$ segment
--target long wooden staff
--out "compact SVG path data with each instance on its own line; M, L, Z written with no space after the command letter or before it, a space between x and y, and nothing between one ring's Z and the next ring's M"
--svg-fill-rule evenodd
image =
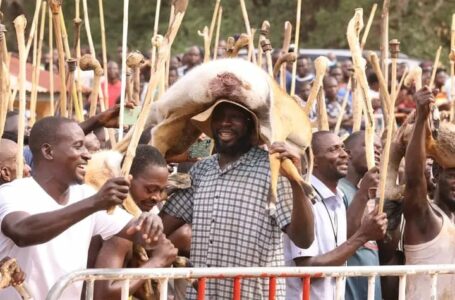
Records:
M209 45L211 45L212 40L214 31L215 29L215 25L217 20L217 16L219 13L220 4L221 0L216 0L215 6L212 17L209 33L208 35L209 39ZM215 53L217 49L217 48L213 48L214 50ZM216 40L215 43L217 43Z
M297 55L298 58L299 48L300 26L301 22L301 0L297 0L296 21L295 34L294 51ZM291 88L290 95L293 96L295 95L296 78L297 62L298 61L295 61L292 68L292 73Z
M152 41L157 35L158 33L159 17L160 13L161 0L157 0L155 14L154 25ZM152 77L156 70L156 63L157 49L156 45L152 42L151 62L151 75ZM172 12L171 15L173 15Z
M313 82L307 102L305 105L304 110L308 117L312 109L314 101L317 99L317 96L321 88L323 83L323 79L325 75L329 61L327 57L321 56L317 58L316 58L314 62L315 70L315 78Z
M49 3L53 16L53 25L55 33L55 38L57 46L58 52L59 73L60 77L60 83L61 87L60 92L60 114L63 118L68 116L67 107L66 81L65 60L64 46L63 45L61 27L59 14L60 14L61 5L61 1L57 0L51 0Z
M355 10L354 16L349 22L347 30L347 37L352 56L354 70L354 74L357 81L359 91L363 101L363 107L365 114L365 141L367 165L369 169L375 166L374 155L374 119L369 88L365 72L366 62L362 56L359 39L359 34L363 26L363 11L361 8Z
M256 64L256 57L252 54L254 54L254 48L253 37L249 20L248 14L244 0L240 0L240 3L243 17L245 25L246 31L249 37L248 50L248 59L254 63Z
M201 31L198 31L198 35L202 37L204 42L204 63L210 61L210 42L209 29L206 25L201 33Z
M396 98L397 90L397 63L399 51L399 47L400 43L397 39L394 39L389 42L391 57L391 93L390 91L391 98Z
M351 79L352 93L352 111L353 125L352 132L355 132L360 131L361 127L362 115L363 107L362 107L360 98L362 97L358 84L358 82L355 76L355 74L353 71Z
M267 69L270 76L273 76L273 67L271 53L270 53L272 49L270 42L270 40L268 39L270 31L270 25L269 21L265 20L262 24L259 39L262 51L262 53L265 53L266 55Z
M26 51L25 53L27 56L28 57L32 44L34 35L35 35L38 27L38 23L39 15L42 3L42 0L36 0L36 2L34 14L27 42L26 47Z
M389 8L390 0L384 0L381 15L381 33L380 54L381 69L384 76L385 82L388 83L388 54L389 44L388 46L389 40Z
M328 117L327 113L325 96L324 92L325 91L321 88L318 93L317 100L317 114L318 130L321 131L328 131L329 129Z
M121 90L120 106L119 123L119 128L118 137L120 141L123 137L124 115L125 96L126 84L126 67L127 45L128 23L128 16L129 0L124 0L123 13L123 18L122 41L122 55Z
M78 62L81 56L80 37L80 33L82 21L80 17L80 0L75 0L75 18L73 19L74 33L74 37L73 50L74 56ZM80 68L76 68L76 72L74 84L74 88L76 89L77 97L77 103L74 101L75 107L79 107L81 110L81 118L83 118L82 114L83 106L83 101L81 83L81 75Z
M97 104L100 84L101 77L103 76L103 70L98 60L93 55L89 54L85 54L80 59L79 63L81 70L94 70L94 81L92 89L92 92L90 96L90 109L89 116L91 117L95 115L96 113Z
M39 67L41 59L43 41L44 37L44 31L46 20L47 3L45 0L42 4L42 8L41 21L39 35L39 40L37 50L37 54L33 72L34 72L33 78L35 81L32 87L32 93L30 103L30 110L31 114L30 119L30 127L35 123L36 117L37 90L37 86L39 83L40 73L40 69Z
M49 67L50 77L49 94L50 92L49 105L49 115L52 116L55 114L54 91L54 69L53 38L53 30L52 13L50 8L50 6L48 10L49 20L49 52L49 61L50 65Z
M98 0L99 8L100 21L101 39L101 46L103 63L104 75L104 104L107 109L108 106L108 99L109 99L107 79L107 54L106 39L105 26L104 15L103 0Z
M338 135L345 112L345 109L347 105L351 91L351 79L349 79L349 80L346 87L346 93L343 99L340 112L337 118L336 127L335 125L334 133ZM361 50L363 50L365 46L371 27L372 23L374 19L375 13L377 9L377 4L375 3L371 9L367 24L363 33L361 44Z
M286 21L284 25L283 39L282 54L282 55L288 53L291 40L292 36L292 24L288 21ZM286 63L281 66L280 71L280 85L283 90L286 90L286 69L287 63ZM298 55L295 51L295 56L297 60Z
M38 34L35 34L33 38L32 49L32 79L31 81L32 85L31 89L30 106L30 113L31 117L29 121L29 122L30 127L32 125L31 121L33 117L33 124L36 118L35 116L36 110L36 97L34 100L33 98L37 93L38 86L37 82L36 73L37 69L38 71L37 62L38 38Z
M25 83L26 75L26 60L27 60L25 44L25 30L27 22L24 15L20 15L14 19L14 24L16 31L17 40L19 52L19 65L20 63L18 84L19 88L19 108L18 139L17 141L18 145L18 149L16 157L16 178L22 178L23 174L24 162L23 151L24 143L25 121L26 97Z
M436 76L436 72L439 64L440 56L442 48L443 47L439 46L437 51L436 54L433 66L430 82L430 90L433 89L434 85L435 78Z
M452 15L451 34L451 47L449 55L450 67L450 100L451 106L450 121L455 124L455 14Z
M135 106L141 105L140 104L140 68L142 63L144 63L144 57L140 52L136 51L134 51L129 54L126 62L127 66L131 69L133 82L132 87L132 99L128 99L133 101Z
M4 61L4 54L3 47L0 47L0 137L3 135L5 122L8 106L9 96L6 92L7 82L7 76L4 76L4 74L8 74L8 71L5 66ZM6 29L4 25L0 23L0 42L2 45L5 38L5 35Z
M68 59L67 58L68 74L67 84L68 92L68 116L71 120L73 117L73 106L76 113L76 114L80 113L79 110L79 106L77 102L77 99L74 98L73 95L72 91L74 86L74 73L76 70L77 64L77 60L72 58Z
M221 23L223 10L222 6L220 6L217 18L216 34L215 39L214 45L213 58L214 60L217 59L218 51L219 39Z

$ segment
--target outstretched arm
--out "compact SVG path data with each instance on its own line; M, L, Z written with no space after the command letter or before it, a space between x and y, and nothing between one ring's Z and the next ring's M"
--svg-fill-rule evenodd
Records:
M427 199L427 187L425 175L426 158L425 137L429 133L426 124L430 111L430 104L434 102L434 96L427 86L416 92L414 97L417 107L414 128L405 156L406 163L405 168L406 185L405 190L403 208L404 216L406 220L405 235L405 240L407 244L419 244L430 240L438 234L442 225L441 221L432 210Z

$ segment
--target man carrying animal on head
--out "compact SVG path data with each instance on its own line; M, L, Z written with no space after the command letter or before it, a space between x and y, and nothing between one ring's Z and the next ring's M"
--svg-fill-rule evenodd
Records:
M406 183L403 202L403 212L405 220L404 235L404 249L406 264L412 265L419 264L455 264L455 227L454 223L455 201L455 162L453 158L453 124L441 123L437 144L432 138L428 139L431 134L427 125L431 105L435 100L433 93L427 86L415 93L414 98L417 106L414 127L407 149L405 157L406 161L405 170ZM406 295L410 299L430 299L430 277L426 275L410 275L408 280ZM427 194L427 185L425 176L426 160L428 153L435 159L434 163L439 165L437 176L434 202L429 202ZM455 275L438 275L437 297L443 299L453 299L455 296L453 287L455 283Z
M313 240L313 218L310 201L300 182L282 169L284 177L280 177L277 190L276 209L269 209L271 183L269 154L276 156L279 162L290 158L295 168L300 168L300 154L284 142L271 143L268 152L259 146L263 143L265 130L260 120L269 110L258 112L259 93L254 92L262 88L261 95L268 94L275 81L258 67L244 61L232 59L224 59L203 65L193 70L174 84L157 104L169 109L165 99L171 97L172 91L177 93L182 89L188 91L188 86L198 80L198 88L194 87L187 95L198 95L198 98L190 99L173 95L173 99L178 99L181 106L188 105L185 112L199 105L201 109L192 115L191 122L181 123L185 130L195 130L193 137L197 138L201 131L215 140L216 154L196 163L190 171L192 186L188 189L176 191L167 202L160 214L163 221L165 234L169 235L185 223L192 224L192 239L190 259L194 267L213 267L278 266L283 265L281 236L284 231L301 247L308 247ZM268 293L268 280L260 279L244 279L242 283L242 299L263 299ZM233 279L207 281L206 297L213 299L232 299ZM164 131L159 132L166 120L154 127L153 139L163 153L167 152L169 144L160 144L160 137L164 137ZM280 300L284 295L284 284L279 280L277 294ZM196 292L193 290L189 291L189 299L196 299ZM174 126L183 119L175 117ZM255 106L256 112L249 108Z

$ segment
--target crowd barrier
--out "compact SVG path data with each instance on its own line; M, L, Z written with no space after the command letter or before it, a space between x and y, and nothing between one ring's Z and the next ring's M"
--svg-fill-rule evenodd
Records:
M399 266L325 267L262 267L240 268L170 268L148 269L143 268L133 269L90 269L73 272L59 279L48 293L47 300L58 300L67 286L78 281L86 281L86 300L92 300L95 280L123 280L121 300L127 300L129 295L129 280L144 279L152 279L160 281L160 300L168 300L168 280L173 279L184 278L197 280L198 290L198 300L204 300L206 280L213 280L230 278L234 279L233 292L233 300L239 300L241 293L241 282L243 278L269 278L269 300L275 299L276 287L276 279L286 277L300 277L303 281L303 300L310 300L310 286L311 278L332 277L336 278L336 299L342 299L342 284L346 277L368 277L368 300L373 300L376 276L399 276L399 300L405 300L406 279L408 275L421 274L431 275L431 299L437 299L437 279L440 274L455 274L455 265L408 265L406 266Z

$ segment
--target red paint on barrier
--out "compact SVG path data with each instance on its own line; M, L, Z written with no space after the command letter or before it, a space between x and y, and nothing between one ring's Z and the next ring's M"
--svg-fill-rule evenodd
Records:
M235 277L234 280L234 291L233 300L240 300L241 298L241 277Z
M270 277L269 282L269 300L275 300L276 294L276 277Z
M310 279L311 277L307 275L303 279L303 287L302 296L302 300L310 300Z
M197 300L204 300L205 298L206 280L206 278L204 277L202 277L198 279L198 293Z

